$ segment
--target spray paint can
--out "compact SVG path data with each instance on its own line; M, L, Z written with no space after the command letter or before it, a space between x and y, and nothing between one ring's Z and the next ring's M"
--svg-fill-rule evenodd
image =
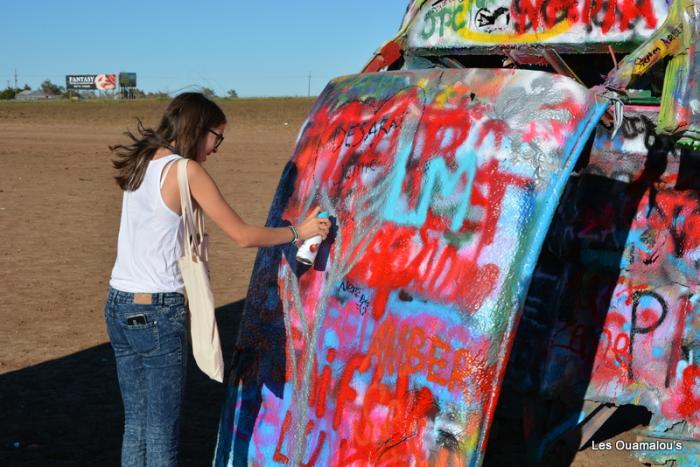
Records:
M305 265L312 265L316 257L322 238L319 234L304 241L297 251L296 260ZM319 213L317 217L326 219L329 218L329 213L324 211Z

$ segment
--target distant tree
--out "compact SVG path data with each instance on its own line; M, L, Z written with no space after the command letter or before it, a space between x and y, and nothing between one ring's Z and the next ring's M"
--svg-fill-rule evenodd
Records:
M169 99L170 95L166 92L162 91L157 91L159 92L150 92L146 94L146 97L152 98L163 99Z
M213 89L206 87L202 87L201 92L202 94L208 98L213 98L217 97L216 94Z
M40 87L42 91L46 94L51 95L61 95L65 92L65 88L62 87L53 83L48 79L47 79L42 82Z
M24 91L30 91L31 89L31 87L27 84L25 83L24 87L21 89Z
M7 88L1 91L0 92L0 100L8 100L15 99L15 97L17 93L17 89L11 87L7 87Z
M231 89L227 91L227 97L230 98L238 98L238 95L236 91L237 90Z

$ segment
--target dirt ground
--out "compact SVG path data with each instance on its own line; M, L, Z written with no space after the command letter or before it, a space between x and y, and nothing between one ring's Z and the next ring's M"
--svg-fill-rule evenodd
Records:
M107 145L125 141L122 132L135 126L134 117L140 117L148 125L154 125L168 102L155 100L126 102L0 102L0 376L0 465L118 465L122 418L114 365L101 313L116 250L121 194L114 181ZM246 221L263 224L282 169L291 154L298 131L313 103L312 99L243 99L221 103L230 121L225 141L218 153L207 161L207 169L219 184L224 195ZM211 269L225 354L229 353L254 260L255 250L238 248L211 224ZM216 436L218 415L223 397L223 387L207 380L191 364L182 434L182 460L184 465L209 465ZM639 465L625 452L596 452L588 449L577 454L572 466ZM631 431L617 435L622 439L633 440Z

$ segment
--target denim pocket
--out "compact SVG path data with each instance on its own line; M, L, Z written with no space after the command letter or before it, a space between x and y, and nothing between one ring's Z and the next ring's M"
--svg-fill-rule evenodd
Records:
M143 354L151 353L159 349L159 334L156 319L147 321L145 324L128 324L129 318L136 316L143 316L142 314L136 313L130 313L125 315L121 324L125 337L132 349L138 353ZM148 319L152 316L145 315Z

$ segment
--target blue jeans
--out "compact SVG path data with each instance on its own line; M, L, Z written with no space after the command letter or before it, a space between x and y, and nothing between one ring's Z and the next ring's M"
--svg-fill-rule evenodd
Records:
M186 318L187 310L183 295L176 293L163 293L151 294L151 304L134 304L134 294L116 290L110 287L105 310L105 318L108 332L115 355L118 378L124 407L125 421L122 446L122 466L177 466L181 408L183 403L188 353Z

